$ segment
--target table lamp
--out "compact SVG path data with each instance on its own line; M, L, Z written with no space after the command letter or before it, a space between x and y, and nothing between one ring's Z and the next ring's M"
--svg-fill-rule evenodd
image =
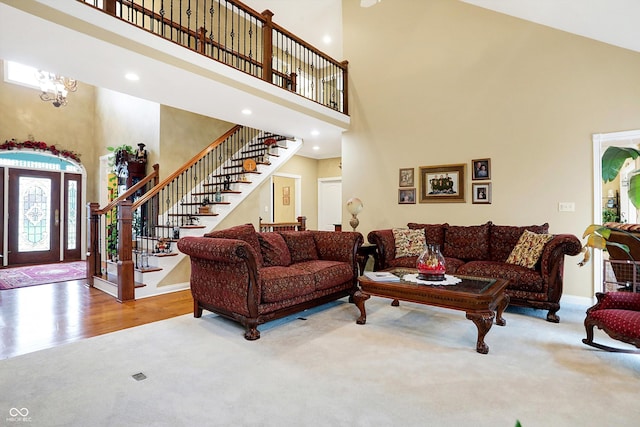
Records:
M351 198L347 201L346 205L348 212L353 216L349 222L354 232L355 232L358 225L359 225L359 221L356 214L360 213L363 208L363 202L358 198Z

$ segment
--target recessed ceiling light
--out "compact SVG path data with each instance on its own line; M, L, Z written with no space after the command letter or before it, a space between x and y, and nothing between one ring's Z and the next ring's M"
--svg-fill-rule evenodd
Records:
M313 146L312 149L314 150L318 150L321 148L318 146Z
M326 44L330 44L332 42L332 38L328 35L325 35L322 40Z
M312 136L316 136L319 135L319 131L317 130L313 130L310 132Z
M133 73L128 73L124 75L127 80L133 81L137 81L139 80L139 76L137 74Z
M253 114L251 113L253 112L249 109L246 109L246 108L242 110L242 114L249 115Z

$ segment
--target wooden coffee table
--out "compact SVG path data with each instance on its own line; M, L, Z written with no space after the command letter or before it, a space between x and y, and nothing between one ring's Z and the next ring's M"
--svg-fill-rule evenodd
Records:
M456 285L425 285L402 280L398 282L383 282L370 280L365 276L359 276L359 288L354 295L354 301L361 314L355 323L364 325L366 321L365 301L373 295L393 299L392 305L397 306L399 300L463 311L466 311L466 318L474 322L478 330L478 335L476 347L477 353L488 354L489 346L484 342L484 338L492 326L495 317L497 325L503 326L507 324L502 315L509 302L509 296L504 292L509 280L461 276L455 276L463 280ZM416 269L398 268L384 270L401 277L406 274L417 273Z

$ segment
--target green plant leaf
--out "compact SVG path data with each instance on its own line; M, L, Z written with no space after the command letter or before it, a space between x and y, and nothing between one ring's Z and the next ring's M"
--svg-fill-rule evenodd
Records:
M629 184L629 188L628 193L629 199L635 207L636 209L640 209L640 174L636 174L630 177Z
M610 146L605 151L602 157L602 178L605 183L613 181L618 175L622 166L628 158L635 159L640 156L640 152L636 149L628 147L618 147Z

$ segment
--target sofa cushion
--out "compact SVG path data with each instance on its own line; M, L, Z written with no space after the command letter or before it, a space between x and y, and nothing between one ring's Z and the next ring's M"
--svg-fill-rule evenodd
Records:
M447 226L445 233L445 238L443 254L446 257L451 257L466 260L483 260L487 259L489 252L489 232L491 221L485 224L476 226Z
M528 268L534 268L540 257L544 249L544 247L553 237L553 235L547 234L538 234L525 230L507 259L506 263L518 265Z
M395 243L395 257L400 258L410 256L418 256L425 250L426 240L424 229L410 230L412 229L392 229Z
M270 303L277 302L309 294L314 292L316 287L316 282L313 274L302 270L291 267L273 266L271 267L265 267L260 270L261 288L261 293L262 303Z
M263 266L267 267L272 266L289 266L291 263L291 256L285 240L279 233L273 232L265 232L261 233L258 233L258 238L260 243L263 260Z
M240 225L225 229L217 230L204 234L204 237L218 238L235 239L244 241L250 245L256 254L256 260L258 267L261 267L263 263L261 248L256 231L252 223L247 223L249 224Z
M460 266L456 274L462 275L506 279L510 281L506 289L515 289L528 292L542 292L544 286L542 275L537 271L520 266L501 262L489 261L472 261Z
M352 280L354 277L354 273L353 266L345 262L322 260L312 260L294 264L296 269L301 270L314 276L316 290L328 289Z
M426 242L430 244L437 244L441 248L443 248L444 242L445 230L448 225L447 223L439 224L430 224L412 223L408 223L407 225L409 229L423 229L425 233Z
M291 263L296 263L309 260L316 260L319 258L313 234L309 231L285 231L279 232L284 239L291 255Z
M502 226L492 224L490 228L490 253L489 260L496 261L505 262L516 245L522 233L526 230L539 234L544 234L548 233L549 225L550 224L546 223L541 225L519 226Z

